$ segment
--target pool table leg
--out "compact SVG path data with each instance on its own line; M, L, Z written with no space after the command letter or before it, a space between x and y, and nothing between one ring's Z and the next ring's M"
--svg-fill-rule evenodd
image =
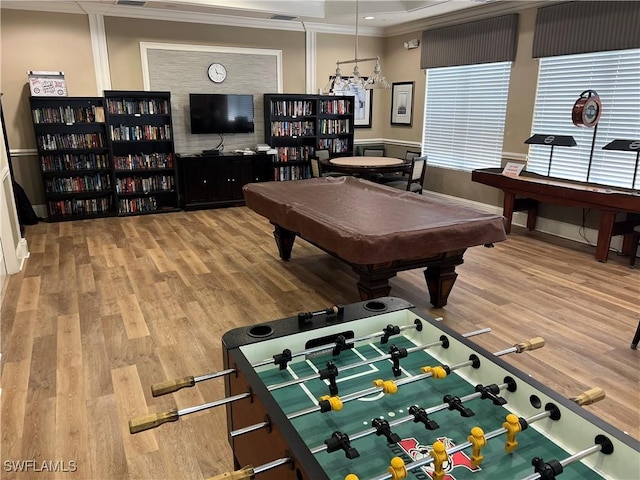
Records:
M354 272L360 276L357 285L361 301L387 296L390 294L391 288L389 284L389 279L396 276L396 272L387 270L379 271L372 270L369 266L352 265Z
M424 272L424 274L430 296L430 301L434 307L441 308L447 304L448 297L452 289L458 275L455 271L455 265L437 265L428 267Z
M292 249L296 238L296 233L283 228L277 224L273 224L274 226L274 230L273 234L279 251L280 258L283 260L289 260L291 256Z

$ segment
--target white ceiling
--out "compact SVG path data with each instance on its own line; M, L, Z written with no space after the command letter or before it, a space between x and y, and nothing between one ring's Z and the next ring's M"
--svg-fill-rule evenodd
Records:
M360 25L383 28L414 21L463 9L477 7L487 2L480 0L336 0L158 0L145 1L144 8L164 9L237 16L246 16L267 19L276 14L296 17L294 21L302 22L325 23L335 25L355 25L357 6ZM117 3L119 0L103 0L102 3ZM373 16L376 18L364 20L364 16Z
M353 29L356 23L356 6L358 10L358 24L363 34L381 35L396 34L404 30L417 30L426 22L431 22L444 15L453 14L460 17L469 18L491 14L507 13L542 3L542 1L502 0L149 0L145 1L131 0L86 0L82 1L56 0L1 0L1 8L8 8L75 13L95 13L104 15L140 18L155 18L206 23L253 26L289 30L305 29L337 32L346 28ZM287 21L271 19L274 14L295 17ZM374 16L374 19L364 20L364 16Z

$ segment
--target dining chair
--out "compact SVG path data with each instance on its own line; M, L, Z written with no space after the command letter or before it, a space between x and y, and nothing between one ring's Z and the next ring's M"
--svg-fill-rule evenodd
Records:
M420 157L421 153L422 152L418 151L407 150L405 154L404 159L407 161L409 161L415 158Z
M385 157L385 152L384 147L380 148L369 148L365 147L364 149L363 147L363 156Z
M637 250L640 245L640 226L635 226L633 232L632 237L632 241L631 241L633 249L630 256L630 265L633 269L635 265Z
M381 175L376 179L378 183L386 183L405 180L407 172L406 170L402 171L391 173ZM415 158L420 157L421 153L422 152L416 151L407 150L404 157L405 161L408 162Z
M410 172L407 178L392 182L385 183L385 185L412 192L422 194L424 180L426 172L426 168L427 156L413 158L412 160Z
M314 156L310 158L312 177L316 178L323 177L331 177L343 176L345 175L337 172L322 172L322 165L321 161L330 159L329 151L325 149L320 150L316 150Z
M330 157L329 150L325 149L317 149L315 152L315 157L319 160L329 160Z

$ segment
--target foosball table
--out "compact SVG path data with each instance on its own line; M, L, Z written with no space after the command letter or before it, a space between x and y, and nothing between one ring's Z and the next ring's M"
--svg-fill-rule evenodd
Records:
M427 479L441 480L488 479L640 479L640 442L589 413L583 406L605 396L595 389L568 400L501 359L506 355L520 354L543 346L542 338L526 340L493 354L477 346L469 339L489 329L459 335L435 320L417 313L411 304L398 298L385 297L232 330L223 336L224 371L154 385L153 395L168 393L210 378L224 376L227 398L190 409L149 415L129 421L132 434L202 409L226 404L229 439L237 471L221 474L214 479L302 480Z

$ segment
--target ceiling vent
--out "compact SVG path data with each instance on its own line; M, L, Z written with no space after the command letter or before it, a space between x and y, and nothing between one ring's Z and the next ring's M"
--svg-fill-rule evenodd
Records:
M299 17L294 16L282 15L278 14L275 14L269 18L271 19L278 20L289 21L297 19Z
M141 7L145 6L146 2L147 1L135 0L117 0L116 4L119 5L132 6Z

